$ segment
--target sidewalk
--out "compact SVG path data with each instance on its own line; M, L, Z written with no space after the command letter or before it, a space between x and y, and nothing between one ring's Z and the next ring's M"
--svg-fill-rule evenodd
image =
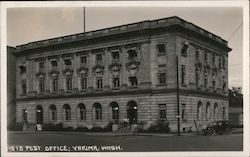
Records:
M126 133L112 132L71 132L53 131L8 131L8 133L28 134L65 134L80 135L97 136L133 136L131 135L140 136L152 136L167 137L178 136L177 133L134 133L130 132ZM185 132L181 132L180 135L181 136L198 136L197 133L198 132L193 132L189 133ZM233 128L233 131L232 129L231 134L239 134L243 133L243 129L241 128Z

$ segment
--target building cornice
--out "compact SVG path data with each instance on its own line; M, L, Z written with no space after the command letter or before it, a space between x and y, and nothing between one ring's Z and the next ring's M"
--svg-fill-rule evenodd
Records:
M59 99L63 99L68 98L68 99L73 98L83 98L98 97L115 96L134 95L150 95L150 96L162 94L176 94L176 89L168 89L152 90L148 89L150 90L139 90L131 91L107 92L109 91L105 92L98 93L100 92L94 93L83 93L61 94L55 95L55 94L40 96L32 96L24 98L19 98L18 97L17 102L22 101L41 100ZM180 89L180 96L200 96L206 98L217 98L224 100L228 100L228 96L223 95L216 93L209 93L201 91L193 90L186 90Z
M126 35L126 38L133 38L138 35L141 35L145 37L149 36L149 37L161 29L161 31L165 29L173 27L182 33L191 33L194 35L201 37L205 40L209 40L216 45L229 51L231 50L227 45L227 41L226 41L219 37L197 26L178 17L171 17L167 18L150 21L144 21L136 23L119 26L104 29L83 33L77 34L61 37L45 40L30 43L18 46L16 48L15 54L17 55L31 52L35 52L31 50L36 50L36 52L43 50L47 48L53 48L57 49L61 47L60 44L64 47L81 44L89 42L95 42L101 40L102 42L104 37L106 42L108 38L124 38Z

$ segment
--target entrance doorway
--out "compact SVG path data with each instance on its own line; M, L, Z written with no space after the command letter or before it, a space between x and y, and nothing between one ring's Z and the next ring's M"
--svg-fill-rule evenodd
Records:
M43 124L43 109L41 105L40 105L36 107L36 123L39 124Z
M26 124L28 123L27 114L27 109L23 109L22 112L23 123Z
M131 102L128 102L127 107L127 118L129 119L129 123L132 124L138 123L137 122L137 103L133 101L129 101Z

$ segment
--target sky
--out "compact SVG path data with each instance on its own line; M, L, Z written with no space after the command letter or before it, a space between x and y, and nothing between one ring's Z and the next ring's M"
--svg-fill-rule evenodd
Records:
M235 7L219 7L215 8L209 7L167 7L162 7L87 7L85 11L86 23L86 31L94 30L142 21L147 20L151 20L173 16L178 16L183 19L201 27L212 33L217 35L228 41L228 46L233 49L229 54L229 88L234 87L242 87L243 73L243 30L242 26L243 16L242 9ZM63 36L83 32L83 7L68 8L11 8L7 9L7 46L16 46L30 42Z

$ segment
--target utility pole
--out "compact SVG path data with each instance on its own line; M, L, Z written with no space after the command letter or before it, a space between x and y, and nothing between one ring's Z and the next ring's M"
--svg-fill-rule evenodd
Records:
M179 67L178 69L179 65L178 60L178 54L176 57L176 65L177 71L176 69L177 75L177 123L178 127L177 125L178 129L178 136L180 136L180 113L179 98Z
M83 8L83 30L85 34L85 5Z

